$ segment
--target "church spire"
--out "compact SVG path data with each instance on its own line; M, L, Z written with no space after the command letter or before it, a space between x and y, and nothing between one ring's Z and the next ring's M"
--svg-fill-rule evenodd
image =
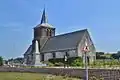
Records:
M46 15L45 8L44 8L41 21L41 25L43 23L47 23L47 19Z

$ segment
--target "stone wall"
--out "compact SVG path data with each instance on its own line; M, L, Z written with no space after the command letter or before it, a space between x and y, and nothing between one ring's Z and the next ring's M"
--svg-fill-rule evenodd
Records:
M26 72L41 73L47 74L60 75L68 75L66 76L76 77L85 78L85 70L83 69L72 69L68 68L70 69L64 68L19 68L5 67L0 67L0 72ZM110 69L89 69L89 77L96 76L94 77L100 78L101 77L105 79L103 80L119 80L120 76L120 70L118 69L112 69L114 70Z
M68 50L70 51L67 50L65 51L63 51L55 52L56 59L57 58L64 58L64 57L66 53L67 52L69 55L69 57L77 57L77 54L75 50ZM51 53L45 53L44 56L44 61L48 61L48 60L53 58L53 54Z

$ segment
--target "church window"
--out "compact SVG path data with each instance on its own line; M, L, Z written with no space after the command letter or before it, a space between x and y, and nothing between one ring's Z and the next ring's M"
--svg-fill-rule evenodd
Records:
M44 61L44 54L42 54L41 57L42 59L40 60Z
M48 32L48 28L46 31L46 35L47 37L49 33Z
M52 30L50 30L50 36L52 36Z
M68 54L69 53L65 52L65 55L68 56Z
M47 36L51 36L52 31L49 29L48 28L46 32Z
M69 56L68 52L65 52L65 56L68 57L69 57Z
M56 56L55 52L52 53L54 59Z
M47 36L49 36L49 29L47 29Z

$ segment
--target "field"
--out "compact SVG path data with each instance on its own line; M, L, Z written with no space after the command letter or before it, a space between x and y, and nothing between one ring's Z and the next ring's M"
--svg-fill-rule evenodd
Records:
M0 80L79 80L81 79L71 78L70 78L62 76L56 76L44 74L34 73L25 73L11 72L0 72Z

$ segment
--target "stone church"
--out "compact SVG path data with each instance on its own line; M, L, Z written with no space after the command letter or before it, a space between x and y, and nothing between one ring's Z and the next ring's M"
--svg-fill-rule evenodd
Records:
M29 66L40 66L42 65L41 61L48 61L49 59L56 58L64 58L65 55L69 55L69 57L77 57L79 56L83 58L84 60L85 56L84 58L84 53L82 49L84 48L85 44L86 41L88 44L89 49L89 53L87 55L88 58L91 62L95 60L96 59L95 48L95 47L87 29L80 30L73 32L63 34L59 35L55 35L55 28L49 24L48 23L45 10L44 8L41 20L41 23L39 24L35 27L34 28L34 37L32 41L32 43L24 54L24 64L25 64Z

